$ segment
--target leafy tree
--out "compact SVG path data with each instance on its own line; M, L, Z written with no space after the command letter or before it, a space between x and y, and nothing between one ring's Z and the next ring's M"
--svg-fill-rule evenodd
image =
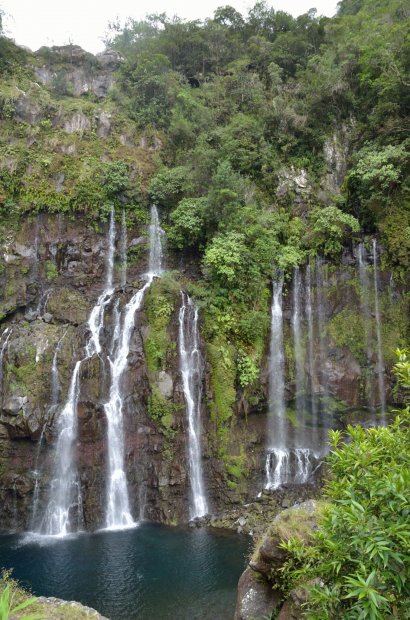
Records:
M152 178L149 189L150 195L153 201L167 208L173 208L181 199L184 192L188 191L190 187L189 171L186 167L181 166L173 168L163 168Z
M359 222L352 216L343 212L335 206L322 208L318 207L312 210L309 217L311 226L307 233L306 241L308 245L326 254L334 254L340 252L343 248L343 243L348 233L353 232L358 232L360 228Z
M172 227L169 231L168 236L168 240L171 245L180 250L196 247L203 241L205 234L205 225L204 227L207 198L187 198L182 200L172 212L170 218L172 223Z

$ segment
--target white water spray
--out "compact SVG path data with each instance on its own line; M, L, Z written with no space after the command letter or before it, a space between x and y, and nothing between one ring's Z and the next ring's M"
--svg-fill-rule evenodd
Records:
M179 313L179 338L180 370L182 376L188 426L188 449L191 492L190 519L208 514L208 509L203 478L202 455L202 443L201 436L202 432L201 417L202 386L203 376L203 364L199 348L198 310L188 295L182 292L182 303Z
M104 406L107 420L108 458L106 525L107 529L119 529L133 526L134 522L130 509L126 475L124 467L123 399L122 392L122 378L127 367L131 336L134 328L135 314L140 309L146 291L150 287L154 277L159 276L161 272L162 249L161 242L161 231L156 207L152 207L151 212L149 269L146 282L140 290L133 296L125 307L123 313L122 329L113 358L109 358L111 370L111 382L109 394L109 400Z

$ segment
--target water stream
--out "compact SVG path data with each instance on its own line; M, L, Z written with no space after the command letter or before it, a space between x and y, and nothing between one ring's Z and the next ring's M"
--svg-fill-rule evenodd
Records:
M384 377L384 366L382 350L381 325L381 321L379 297L379 277L377 261L377 244L376 239L372 239L373 253L373 273L374 295L374 304L376 325L377 355L377 364L376 371L378 380L379 398L380 405L383 421L385 420L386 406L385 386Z
M198 309L188 295L182 292L182 303L179 313L179 340L180 370L182 376L188 426L188 441L189 473L191 488L190 519L207 514L208 508L203 479L202 454L202 432L201 415L203 372L203 363L199 347Z
M106 529L118 529L134 526L134 521L130 509L126 475L124 465L123 403L122 386L123 375L126 370L131 338L134 326L136 312L140 310L145 293L151 285L154 278L160 275L162 267L162 255L161 232L158 215L156 207L151 207L151 223L149 229L150 252L149 257L149 267L145 283L140 290L134 294L123 310L123 320L117 315L117 323L114 327L114 334L119 332L118 343L113 355L109 359L111 371L111 379L108 402L104 406L107 422L108 467L107 481Z

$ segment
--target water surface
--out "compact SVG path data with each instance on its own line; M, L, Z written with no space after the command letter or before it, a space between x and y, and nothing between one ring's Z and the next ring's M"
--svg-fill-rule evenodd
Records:
M95 608L112 620L233 620L237 582L246 562L246 556L250 542L249 538L229 532L201 529L171 528L154 524L143 524L139 528L115 532L104 532L77 535L71 538L55 540L28 540L21 536L9 535L0 537L0 567L13 568L13 575L37 595L54 596L68 600L75 600Z

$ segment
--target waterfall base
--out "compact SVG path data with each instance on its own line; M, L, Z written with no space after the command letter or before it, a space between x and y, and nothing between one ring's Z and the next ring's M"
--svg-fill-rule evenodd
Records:
M291 449L272 449L268 451L266 458L266 484L265 488L269 490L277 489L286 484L304 484L310 481L311 478L320 463L320 455L307 448L293 448Z

